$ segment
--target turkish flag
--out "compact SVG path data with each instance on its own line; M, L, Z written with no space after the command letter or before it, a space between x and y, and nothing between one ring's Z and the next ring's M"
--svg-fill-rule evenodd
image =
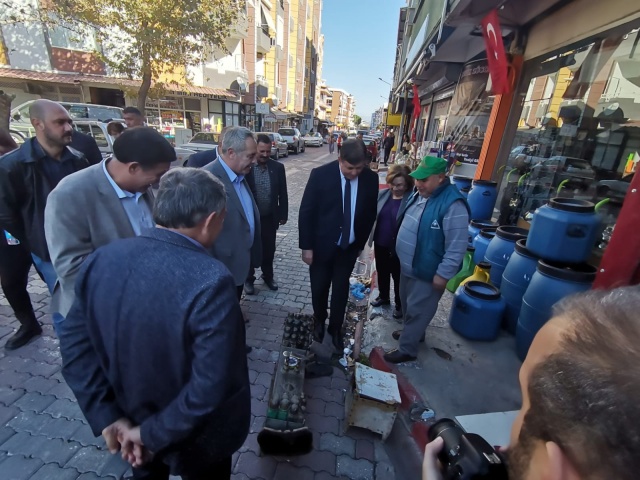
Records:
M506 56L498 17L497 10L493 9L490 13L486 15L482 21L483 33L487 54L488 65L492 84L492 92L495 94L504 94L509 93L510 89L507 72L508 70L508 62Z

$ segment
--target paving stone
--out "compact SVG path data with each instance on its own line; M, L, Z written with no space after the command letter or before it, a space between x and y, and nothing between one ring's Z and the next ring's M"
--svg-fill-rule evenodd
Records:
M256 455L261 455L261 450L257 440L258 432L252 432L254 433L249 433L243 445L239 450L240 454L248 451L253 451Z
M257 384L259 385L251 385L251 397L259 400L263 400L264 399L268 389L262 385Z
M19 411L16 407L10 406L12 407L0 406L0 425L4 425L12 419L17 415L18 415Z
M4 426L0 427L0 451L2 448L2 444L4 443L13 436L17 432L11 428L7 426Z
M308 413L313 413L321 415L325 415L324 414L326 407L326 402L320 399L314 398L308 398L306 407Z
M80 475L76 480L101 480L101 477L99 476L95 473L91 472L87 472Z
M253 383L257 385L257 384L262 385L268 389L269 387L270 389L271 381L273 376L271 374L267 374L267 373L262 372L260 373L259 373L256 379Z
M266 480L272 479L277 466L277 462L273 457L267 456L258 457L254 452L248 451L249 452L241 453L235 466L234 473L242 473L252 479L258 478Z
M301 467L307 467L316 472L323 471L335 476L336 470L336 455L328 451L315 450L307 454L291 458L291 463Z
M338 435L340 434L340 424L338 419L331 417L311 413L306 416L306 421L307 425L311 430L316 431L322 433L332 433Z
M43 464L41 460L26 458L20 455L14 455L12 456L8 456L1 464L2 473L2 478L8 480L26 480L30 478L32 474L41 468Z
M256 371L260 373L264 372L270 376L274 375L275 367L275 363L266 362L258 360L252 360L249 364L249 368Z
M374 444L375 458L376 462L381 462L390 464L392 463L388 455L384 445L381 441L374 441L373 444Z
M375 467L375 480L395 480L396 476L394 467L390 463L384 462L378 462Z
M69 439L75 431L85 424L76 420L68 420L64 418L55 418L47 414L38 414L34 412L20 412L11 420L6 424L17 431L24 431L34 435L43 435L49 438L54 438Z
M375 455L375 451L373 442L366 440L356 440L356 445L355 458L368 460L372 462L376 461Z
M28 480L76 480L80 474L74 469L64 469L55 464L45 464L32 476Z
M20 386L32 376L26 373L12 371L0 371L0 387L5 386L3 387L17 388L22 387Z
M55 373L59 372L61 369L61 364L52 364L40 362L29 368L26 372L32 375L39 375L45 377L51 377Z
M320 450L326 450L338 455L347 455L353 457L355 453L356 441L346 436L339 436L332 433L323 433L320 440L319 447Z
M67 463L64 467L73 467L81 473L99 473L107 464L111 459L112 455L107 451L100 450L92 446L81 448Z
M327 416L331 416L339 420L343 420L345 415L345 408L343 404L332 402L327 402L325 408L325 412L323 413Z
M276 480L314 480L315 474L312 470L304 467L299 467L283 462L278 464L273 479Z
M249 376L249 380L250 384L254 384L259 374L260 373L250 369L249 370L248 372Z
M100 449L105 450L106 448L106 444L102 436L95 437L90 427L85 424L81 424L83 425L71 434L71 439L84 447L89 446L94 446Z
M62 467L81 447L78 443L70 442L60 439L50 439L44 436L32 435L25 432L19 432L14 435L6 442L0 446L0 450L5 451L12 455L22 455L26 457L39 459L44 463L56 463Z
M353 480L368 480L373 478L374 466L371 462L361 459L357 460L347 456L342 455L337 458L337 465L336 472L337 474L346 476Z
M66 399L56 399L53 403L46 408L43 412L49 414L55 418L65 418L69 420L79 420L86 424L86 421L77 403L71 401Z
M47 378L40 376L33 376L22 384L22 388L28 392L47 393L54 387L59 385L58 381Z
M8 406L12 404L21 397L25 394L25 390L21 389L13 389L9 387L0 387L0 404L5 405L3 406Z
M64 398L75 402L76 400L75 396L72 391L66 383L62 382L57 382L57 385L47 392L48 394L53 395L57 398Z
M15 356L10 356L2 359L0 365L4 371L17 371L24 366L29 366L32 362L32 360L28 358L24 358Z
M45 395L35 392L28 392L15 402L13 405L23 411L32 411L37 413L41 413L48 407L56 401L56 397L49 395Z
M114 455L110 454L110 456L98 473L103 477L112 477L116 479L122 478L125 473L129 470L130 466L127 462L122 459L120 455Z
M251 412L253 415L260 416L266 416L268 405L266 401L260 401L256 399L252 398L251 401Z
M349 477L331 475L326 472L319 472L315 474L314 480L350 480Z

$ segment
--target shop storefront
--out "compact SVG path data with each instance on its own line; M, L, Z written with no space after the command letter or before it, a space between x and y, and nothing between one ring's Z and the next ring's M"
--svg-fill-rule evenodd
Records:
M602 231L592 262L597 264L606 247L640 157L640 20L606 29L595 26L590 27L596 34L552 49L541 47L543 32L537 33L534 26L531 48L547 50L544 54L526 59L515 98L523 100L514 102L500 149L500 155L493 172L493 179L501 183L498 203L500 222L526 224L535 210L556 196L588 200L597 204L599 213L603 220Z
M147 99L145 106L146 121L148 125L154 127L164 134L170 141L174 137L176 128L185 128L190 129L194 133L202 131L202 117L201 102L200 98L182 97L175 97L169 96L159 100Z
M204 123L204 127L205 131L210 131L218 134L225 126L240 126L240 118L241 104L236 102L232 102L220 100L208 100L208 116Z

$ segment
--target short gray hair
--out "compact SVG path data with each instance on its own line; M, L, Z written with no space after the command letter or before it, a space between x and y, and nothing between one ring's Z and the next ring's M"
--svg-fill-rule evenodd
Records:
M230 148L239 153L245 151L246 147L246 140L249 138L254 138L253 134L247 127L230 127L225 132L222 141L222 153L226 153Z
M166 228L193 228L212 213L220 213L226 207L226 194L224 186L221 181L208 171L194 168L177 168L169 171L161 178L153 209L153 217L156 224Z

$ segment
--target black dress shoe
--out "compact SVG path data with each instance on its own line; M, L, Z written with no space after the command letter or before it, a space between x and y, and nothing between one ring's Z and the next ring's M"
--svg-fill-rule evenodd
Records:
M380 298L382 297L379 297L372 301L370 306L377 307L385 305L390 305L390 300L385 300Z
M387 362L395 364L410 361L416 360L418 358L413 356L403 353L398 350L393 350L384 354L384 358Z
M42 333L42 329L39 324L34 325L26 326L25 325L21 325L17 332L10 338L7 341L5 345L5 349L10 350L14 350L19 348L23 346L28 343L31 339L41 334Z
M278 285L273 278L265 278L263 275L262 277L263 279L265 284L267 285L269 289L273 291L277 291L278 289Z
M331 340L337 354L342 355L343 355L344 351L344 344L342 336L339 332L338 334L330 334Z
M314 318L314 323L313 338L316 342L321 343L323 342L325 331L325 323L318 320Z
M394 319L402 319L403 317L403 315L402 310L396 309L395 309L392 315Z
M255 288L253 283L249 282L245 282L244 285L244 290L247 295L254 295L255 293Z
M252 351L252 347L247 345L245 345L245 350L246 354L248 354Z
M397 330L392 333L392 337L396 340L399 340L402 330ZM425 339L425 335L423 334L420 339L419 341L420 343L424 343Z

